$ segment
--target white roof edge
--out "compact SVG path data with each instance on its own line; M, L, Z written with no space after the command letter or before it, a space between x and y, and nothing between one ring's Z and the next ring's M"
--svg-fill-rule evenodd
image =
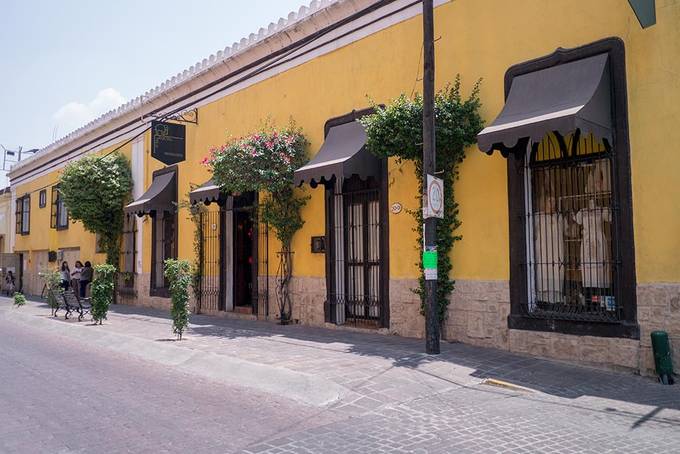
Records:
M217 79L218 73L207 75L222 65L227 66L231 72L251 62L245 56L250 53L255 53L258 48L266 47L266 54L270 54L275 50L310 35L321 27L313 27L303 30L305 24L311 23L321 13L325 13L321 25L326 26L332 24L374 2L376 0L313 0L307 5L302 5L299 9L288 14L287 18L280 18L276 23L272 22L266 29L262 27L258 31L200 61L143 94L110 111L43 148L29 158L14 165L8 173L10 180L15 172L26 167L39 167L40 163L56 155L66 147L105 127L111 128L124 123L123 119L137 116L139 118L144 115L144 108L163 97L170 98L171 102L178 98L180 89L187 86L201 76L208 75L208 81ZM339 8L331 8L335 5L344 6Z

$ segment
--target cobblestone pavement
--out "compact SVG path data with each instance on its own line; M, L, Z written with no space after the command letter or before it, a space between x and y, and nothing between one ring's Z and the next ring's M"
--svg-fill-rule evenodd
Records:
M680 452L680 386L664 387L647 378L591 369L459 344L443 344L441 356L433 357L422 354L422 341L389 336L297 326L283 327L267 323L193 315L188 340L177 347L237 358L277 370L286 369L323 378L346 389L339 401L317 410L312 422L306 419L313 410L301 405L286 434L277 435L278 419L256 404L251 427L267 427L258 440L251 440L246 430L237 450L235 444L223 447L249 453L316 452L344 453L395 452ZM169 321L164 313L150 309L115 306L106 325L92 333L108 333L148 340L150 350L170 334ZM244 416L252 407L231 401L222 407L226 419L235 411ZM482 383L485 378L500 379L528 389L502 388ZM46 308L31 304L20 310L27 316L46 312ZM235 395L245 398L251 394L261 396L256 390L239 390ZM53 320L80 329L83 324ZM203 405L193 406L197 418ZM207 412L217 411L213 401Z
M57 337L16 325L0 317L0 330L2 342L0 349L0 454L22 453L188 453L236 452L247 445L305 427L331 423L339 418L321 409L297 404L287 399L255 392L246 388L230 387L125 355L96 350L74 343L67 337Z

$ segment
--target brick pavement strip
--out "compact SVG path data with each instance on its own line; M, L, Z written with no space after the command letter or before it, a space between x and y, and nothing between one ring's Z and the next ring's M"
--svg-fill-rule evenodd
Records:
M320 378L313 384L329 383L342 388L338 400L323 407L314 426L295 425L283 438L273 433L241 449L243 453L375 452L593 452L677 452L680 445L680 386L664 387L647 378L591 369L459 344L444 344L442 355L433 358L422 354L420 341L395 337L297 326L282 327L267 323L199 316L193 316L186 342L171 345L178 356L192 351L215 355L215 359L229 357L275 370L283 369ZM156 342L170 335L170 322L163 312L135 307L116 306L104 326L86 331L93 337L117 336L131 339L129 345L151 351L166 343ZM8 302L2 302L0 308L11 322L46 314L47 308L32 304L12 313ZM494 378L529 388L531 393L482 385L484 378ZM21 424L4 427L0 418L0 440L14 428L22 432ZM204 410L200 404L191 408L191 414L199 420ZM48 320L52 323L77 329L76 323ZM229 368L221 368L219 374L230 375ZM201 430L220 430L219 425ZM333 421L323 425L323 418ZM117 355L126 349L119 347Z

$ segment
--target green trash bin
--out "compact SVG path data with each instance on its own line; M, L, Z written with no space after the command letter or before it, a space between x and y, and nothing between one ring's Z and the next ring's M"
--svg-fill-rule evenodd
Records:
M673 384L673 368L671 351L667 332L663 331L655 331L651 333L651 339L655 363L656 372L659 377L659 380L664 384Z

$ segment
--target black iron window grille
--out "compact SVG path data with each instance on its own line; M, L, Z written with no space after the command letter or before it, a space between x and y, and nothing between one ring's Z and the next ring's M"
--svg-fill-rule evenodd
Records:
M565 138L557 133L551 133L541 142L529 147L524 170L527 253L526 269L528 298L523 307L525 315L532 317L582 321L617 322L622 318L618 280L620 261L616 255L618 250L615 224L619 216L616 188L612 183L612 166L614 151L605 143L597 141L592 135L581 138L578 132Z
M168 211L159 211L152 214L153 223L152 230L153 239L152 244L151 296L161 296L165 297L169 296L166 279L164 275L164 261L169 258L177 258L177 213Z
M382 222L380 189L374 181L364 182L355 177L346 181L341 189L337 182L329 200L332 209L330 226L332 230L330 241L332 262L329 298L327 302L327 313L331 322L338 324L350 324L378 327L384 325L385 306L381 268L383 267Z
M200 214L199 233L201 240L199 253L200 275L200 287L197 311L207 310L212 311L223 309L221 302L223 294L222 290L224 286L222 269L223 265L221 249L223 248L222 231L224 227L222 220L224 212L221 208L217 210L205 211Z
M137 227L136 216L133 214L125 214L122 236L122 247L120 261L121 272L119 274L119 291L128 292L135 288L136 259L135 258L137 248L136 243Z

